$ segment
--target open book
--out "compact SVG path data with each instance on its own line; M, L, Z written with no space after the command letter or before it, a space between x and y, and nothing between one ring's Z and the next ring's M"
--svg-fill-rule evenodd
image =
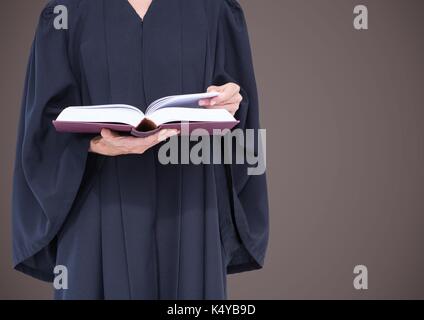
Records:
M139 109L133 106L120 104L89 106L77 106L65 108L53 123L57 131L62 132L89 133L99 133L104 127L115 131L128 132L135 136L144 137L151 135L162 129L176 129L181 130L182 123L188 123L188 132L192 132L195 129L201 128L207 130L209 134L212 134L214 129L231 129L239 123L227 110L221 109L208 109L199 107L199 101L205 99L209 99L219 95L215 91L210 93L206 93L171 96L159 99L150 104L144 113Z

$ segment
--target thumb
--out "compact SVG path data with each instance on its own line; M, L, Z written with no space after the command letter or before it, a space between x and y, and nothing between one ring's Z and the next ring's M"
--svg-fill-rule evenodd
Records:
M103 138L108 139L112 138L116 136L110 129L103 128L101 131L101 135Z

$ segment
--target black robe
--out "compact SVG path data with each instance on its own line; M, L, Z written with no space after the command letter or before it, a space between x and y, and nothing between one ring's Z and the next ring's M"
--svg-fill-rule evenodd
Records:
M51 122L66 106L117 103L126 103L142 108L161 96L205 91L208 86L234 82L240 85L244 99L236 116L240 121L239 129L259 129L258 98L246 25L242 9L235 0L154 0L144 19L140 18L126 0L57 0L49 3L41 15L29 62L18 134L13 193L13 236L14 268L41 280L53 281L55 265L67 266L68 272L68 289L54 291L57 299L226 299L226 274L258 269L263 266L268 237L268 205L265 175L248 177L246 165L161 165L157 158L158 146L141 155L109 157L88 153L89 143L93 135L56 133ZM54 29L54 6L67 5L69 15L68 30Z

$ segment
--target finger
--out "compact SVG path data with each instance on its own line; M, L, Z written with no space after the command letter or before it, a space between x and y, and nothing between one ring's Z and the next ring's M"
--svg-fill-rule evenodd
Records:
M164 129L156 133L145 138L136 138L136 143L140 146L149 147L154 145L162 141L166 140L166 139L179 133L179 131L174 129Z
M238 93L237 93L227 99L227 100L217 103L217 105L237 104L239 104L241 103L243 99L241 95Z
M165 129L155 134L143 139L139 139L139 140L143 140L139 146L135 148L135 152L141 154L142 154L147 150L167 139L180 133L179 132L178 130L170 129Z
M239 93L240 89L238 85L230 83L231 84L224 85L223 88L224 89L220 94L220 95L216 97L211 100L210 105L212 106L220 104L224 104L226 102L231 98Z
M94 149L99 145L103 138L100 135L95 137L90 141L89 152L95 152Z
M130 153L132 148L137 145L136 144L136 140L138 140L134 137L128 136L113 135L112 137L106 138L103 139L103 143L110 148L116 149L121 151L125 153Z
M212 98L208 99L205 99L199 100L199 106L204 107L210 106L210 105Z
M120 137L119 139L116 139L109 142L109 144L117 148L128 149L136 149L142 147L147 147L151 145L157 141L160 134L165 136L168 130L164 129L159 132L156 133L147 137L143 138L131 136Z
M139 145L141 139L135 137L129 136L121 136L117 133L108 129L103 129L100 138L97 143L102 151L102 154L112 156L116 155L129 154L134 153L134 149L135 151Z
M99 138L95 143L93 152L106 156L116 156L123 153L119 150L111 146L107 143L106 144L106 140L102 138Z
M164 129L158 132L153 135L151 135L146 138L145 138L143 142L145 146L153 145L156 143L160 142L160 139L162 139L168 134L169 130L168 129Z
M94 137L91 141L91 142L96 143L98 143L101 139L102 141L102 136L99 135L99 136Z
M217 104L223 105L230 104L239 104L241 103L243 99L241 95L240 94L236 94L224 101L220 101L215 104L212 104L212 98L210 99L201 100L199 103L199 106L206 107L208 108Z
M109 129L105 128L104 127L101 131L101 135L104 139L109 140L113 139L114 138L119 137L119 134Z
M164 141L169 138L178 134L179 134L179 131L175 129L170 129L172 130L167 130L164 132L159 133L158 137L157 138L157 142L161 142Z
M209 86L207 90L208 94L210 92L216 92L220 93L220 92L224 91L224 90L223 86ZM199 106L206 107L211 105L212 98L208 98L210 99L203 99L199 101Z
M111 147L115 147L116 143L116 138L114 132L109 129L105 129L104 127L101 132L101 142L106 148L106 146L110 148Z
M218 105L209 107L209 109L224 109L228 111L234 115L239 108L239 104L226 104L224 105Z

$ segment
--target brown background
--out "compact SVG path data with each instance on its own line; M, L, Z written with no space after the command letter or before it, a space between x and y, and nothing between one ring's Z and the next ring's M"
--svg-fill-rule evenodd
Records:
M230 298L264 299L327 298L351 299L386 298L424 298L424 138L424 87L424 2L420 0L318 0L240 0L248 19L262 105L262 124L268 131L268 168L271 212L271 240L266 266L263 270L229 277ZM1 133L0 298L7 299L51 298L51 287L11 270L10 217L10 196L16 127L26 62L38 15L46 1L42 0L4 1L0 9L1 54ZM370 12L369 31L356 31L353 27L353 6L366 3ZM369 269L369 291L355 291L352 284L354 265L365 264Z

